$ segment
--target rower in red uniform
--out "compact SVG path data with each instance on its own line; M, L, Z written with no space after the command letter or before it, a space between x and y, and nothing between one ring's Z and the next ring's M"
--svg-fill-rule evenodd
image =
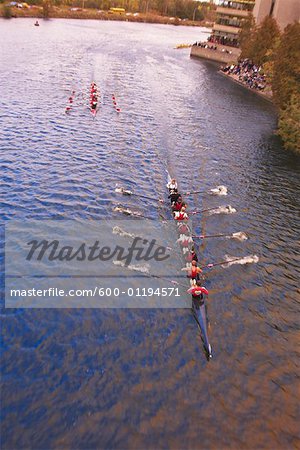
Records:
M178 221L188 220L189 218L186 212L186 210L185 206L183 206L180 211L175 211L174 214L174 219Z
M177 240L178 244L179 242L182 247L189 247L189 245L193 243L193 238L190 236L184 234L180 234L180 236Z
M189 262L195 261L198 262L198 258L196 253L194 247L192 247L190 252L186 255L186 261Z
M201 275L202 271L201 268L197 266L197 263L194 259L192 262L192 266L189 271L188 273L188 277L192 279L191 280L199 281L200 273Z
M196 300L203 300L203 294L208 295L208 292L206 288L202 286L201 285L200 281L197 281L196 285L195 285L188 289L187 293L191 294L193 299Z
M172 210L175 211L180 211L183 206L186 207L186 205L183 201L181 196L180 194L176 201L172 204Z
M191 234L191 231L188 225L186 224L188 223L182 222L178 222L177 224L178 230L180 234L189 234L187 235Z

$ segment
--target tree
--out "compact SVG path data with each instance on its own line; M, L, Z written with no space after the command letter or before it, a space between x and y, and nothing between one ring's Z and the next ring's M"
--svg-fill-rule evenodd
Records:
M45 18L49 18L50 16L51 4L51 0L43 0L43 17Z
M249 58L256 64L260 66L267 62L270 58L273 49L280 35L280 31L275 19L269 16L267 16L263 21L259 27L254 28L252 19L247 23L245 21L244 30L242 29L240 37L242 40L242 58Z
M272 89L275 103L279 108L284 109L290 104L290 101L293 94L299 92L300 88L300 24L296 22L295 23L287 26L283 34L279 45L274 57L272 85Z
M239 40L241 51L241 57L242 59L249 58L253 48L253 41L255 33L255 20L252 14L242 22L242 24L241 29L239 33Z
M3 17L7 19L10 19L12 17L12 13L11 8L9 5L4 5L3 8Z
M300 92L292 94L290 101L284 110L281 110L279 117L279 122L278 135L282 138L284 145L286 149L294 151L300 154L300 96Z
M274 101L279 109L278 133L281 137L286 149L293 150L300 153L300 61L300 24L296 22L287 26L284 31L277 49L274 53L274 57L272 83L272 88Z

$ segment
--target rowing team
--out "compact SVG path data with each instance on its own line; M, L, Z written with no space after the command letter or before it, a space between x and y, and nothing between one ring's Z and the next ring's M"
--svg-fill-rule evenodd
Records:
M98 103L98 90L97 86L95 82L93 82L91 83L90 96L90 106L92 110L96 110Z
M180 236L178 241L182 247L183 254L187 262L186 266L183 270L187 270L187 275L191 283L191 287L187 292L191 294L194 299L203 300L203 294L209 295L206 288L201 286L200 275L202 274L202 270L198 265L198 258L194 247L194 243L188 223L189 218L186 212L187 206L183 200L181 195L178 191L178 186L176 180L172 179L166 184L169 191L169 198L170 200L174 218L178 223L177 225Z
M74 101L75 91L73 90L70 97L69 96L68 102L69 100L69 105L67 105L65 111L66 113L70 112L72 106Z

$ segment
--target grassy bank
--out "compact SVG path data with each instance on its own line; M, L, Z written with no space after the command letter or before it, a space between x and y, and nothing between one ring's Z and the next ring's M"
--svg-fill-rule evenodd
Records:
M135 22L152 23L178 25L204 27L211 27L213 23L206 21L202 21L182 20L178 18L164 16L154 13L140 13L112 14L106 11L95 9L85 9L79 8L76 10L73 8L62 6L61 7L53 6L50 11L49 18L79 19L90 20L102 20L125 21ZM29 8L20 9L15 7L10 8L12 17L17 18L43 18L43 8L40 6L34 6L34 5ZM0 5L0 17L5 17L4 5Z

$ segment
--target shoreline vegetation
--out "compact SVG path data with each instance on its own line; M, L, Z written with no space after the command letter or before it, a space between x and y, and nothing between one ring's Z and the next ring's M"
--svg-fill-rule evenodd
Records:
M276 133L281 139L286 150L300 154L300 87L299 78L300 56L300 22L295 22L287 26L281 33L277 23L272 17L266 17L259 27L255 25L253 17L245 22L240 34L241 55L238 63L221 68L220 73L250 90L272 101L278 110L278 127Z
M94 20L105 20L165 24L191 26L212 28L215 16L215 7L209 4L197 2L190 0L168 0L164 2L160 0L149 0L143 2L132 0L121 0L116 8L114 0L83 0L80 4L75 0L72 4L60 2L59 0L44 0L42 3L37 0L37 4L19 3L15 2L3 3L0 2L0 17L9 19L12 18L22 18L43 19L54 18L71 19Z

